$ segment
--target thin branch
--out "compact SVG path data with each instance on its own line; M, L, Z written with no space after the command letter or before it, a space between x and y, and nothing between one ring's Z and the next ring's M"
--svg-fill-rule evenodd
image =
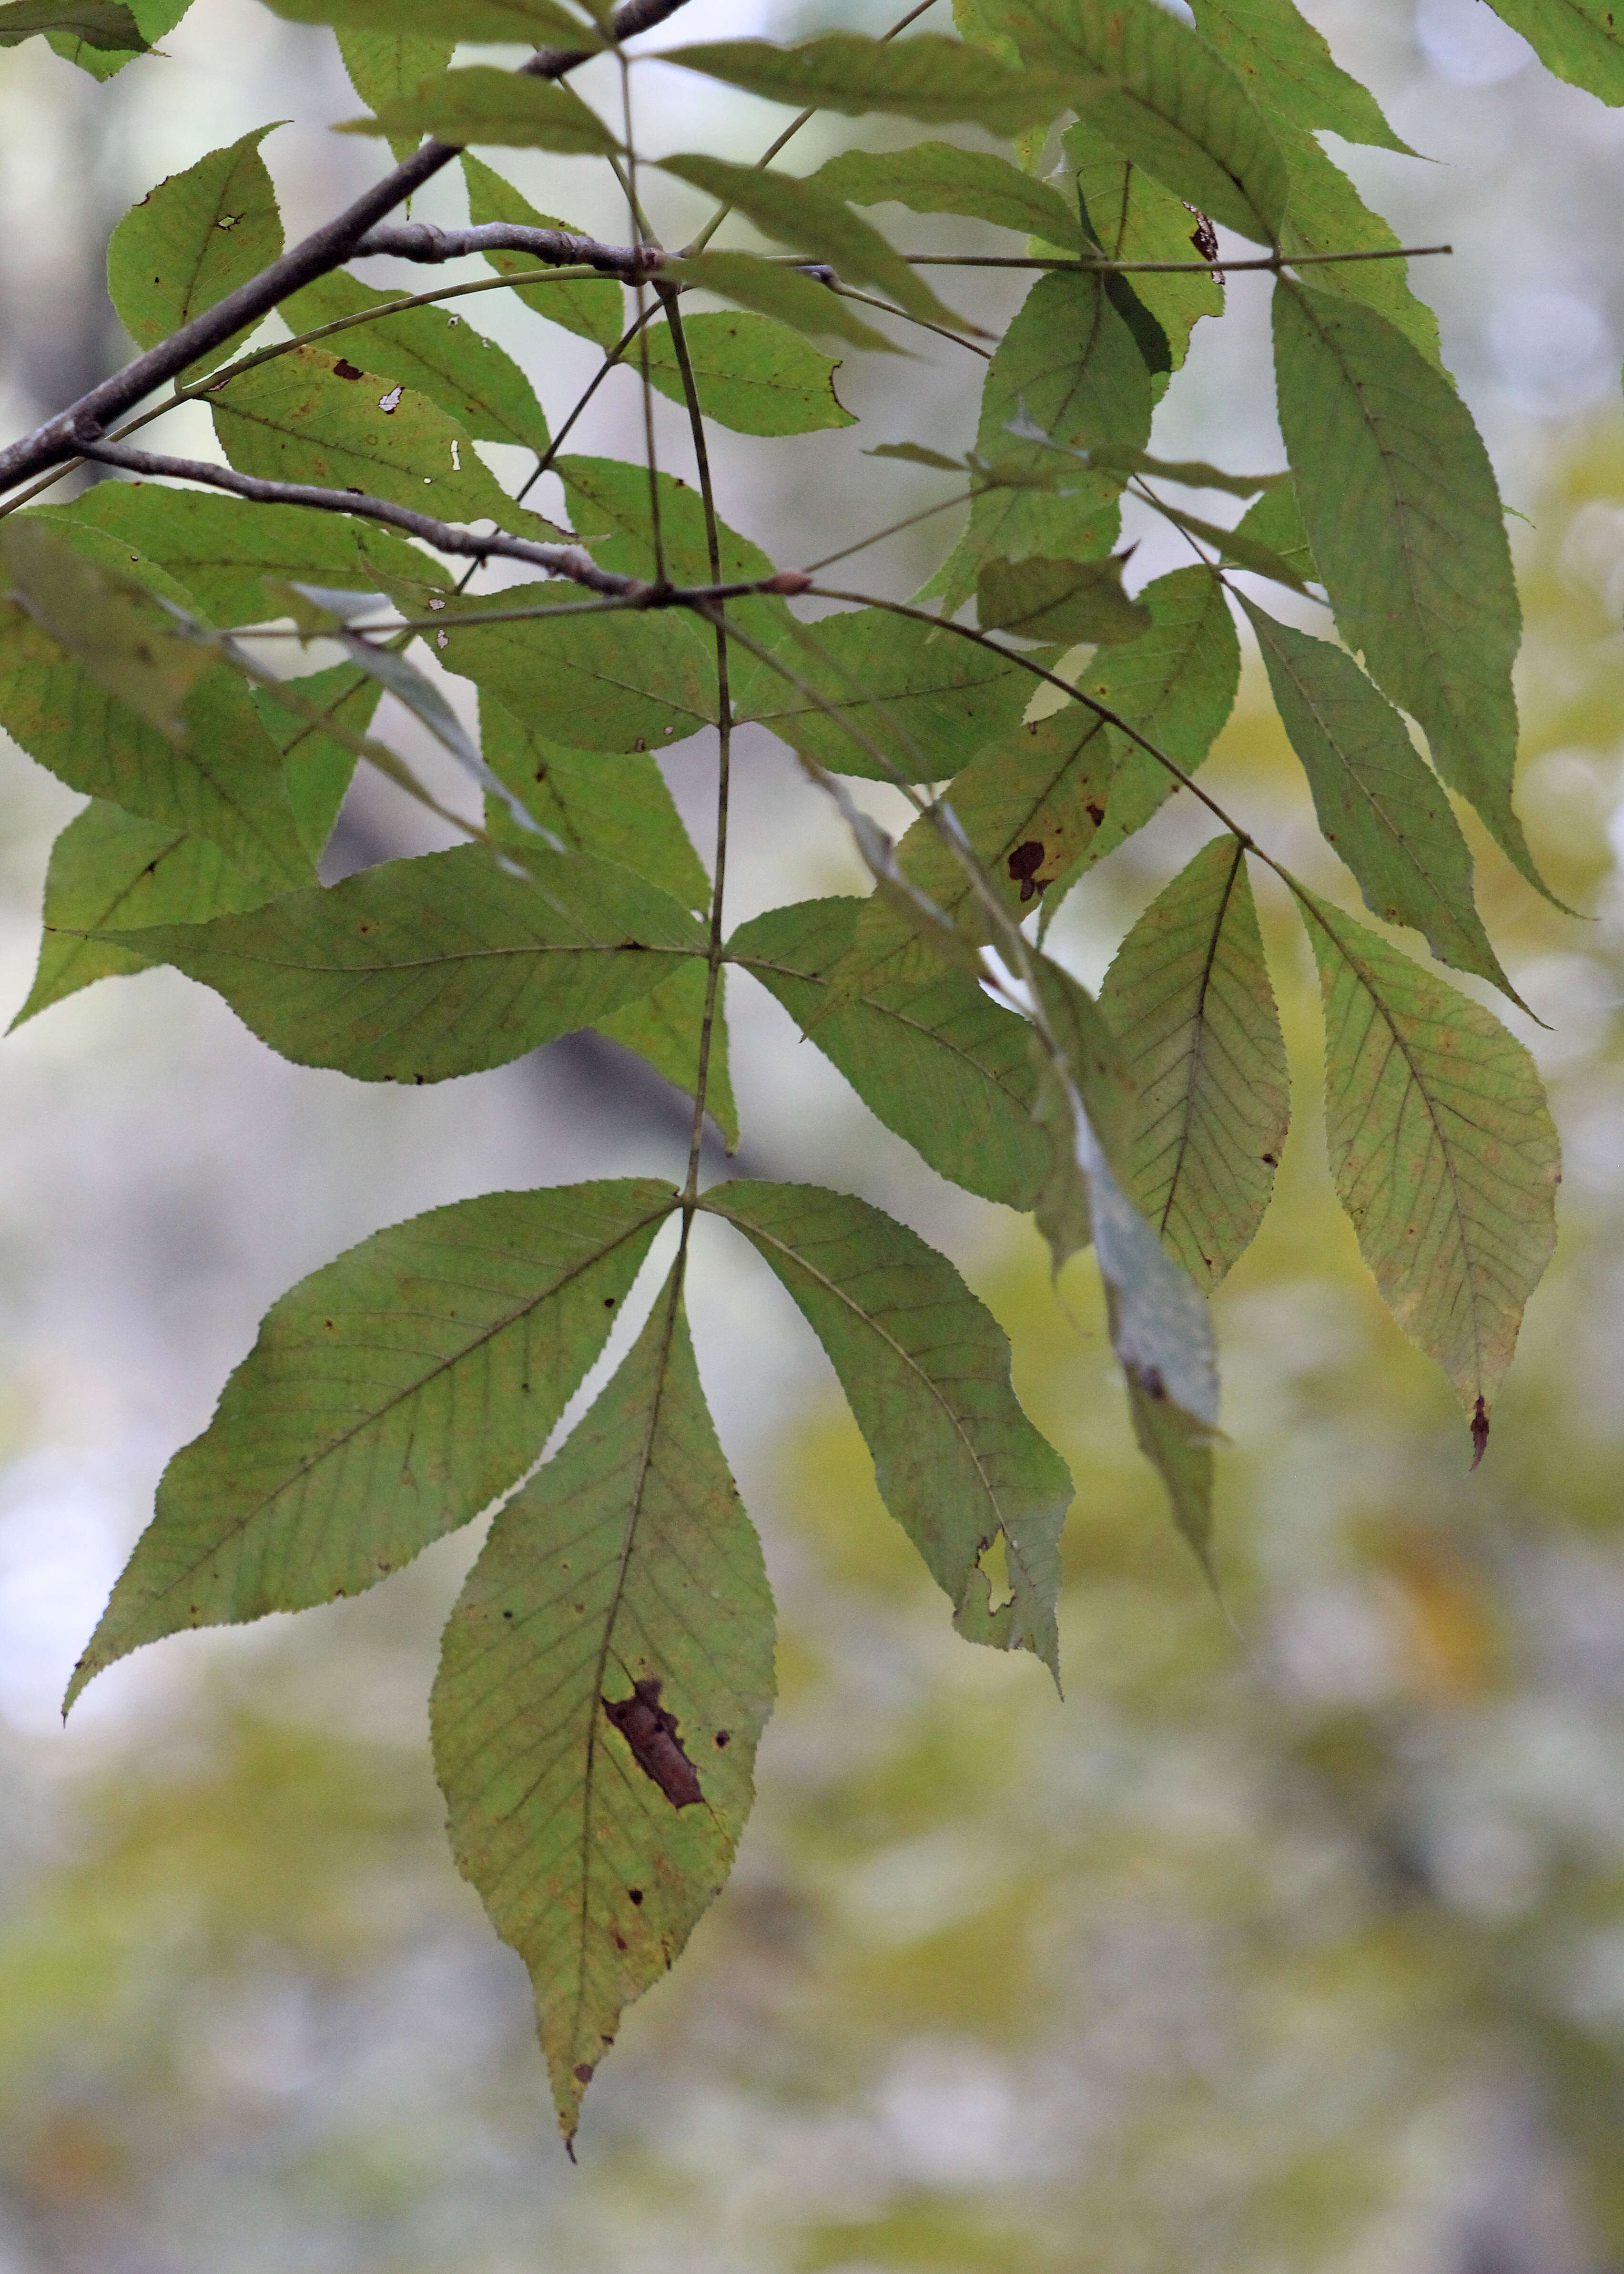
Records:
M219 488L256 502L286 504L350 514L399 528L444 553L478 560L496 556L515 559L598 591L622 599L637 597L649 589L640 581L600 569L582 547L541 543L494 531L487 537L385 501L350 491L263 479L210 463L131 449L110 440L83 445L84 456L147 477L191 481Z
M1452 255L1452 245L1307 253L1278 252L1267 256L1217 261L1118 261L1089 258L907 254L899 255L908 265L1117 274L1226 274L1248 271L1280 271L1292 267Z
M636 335L640 362L642 405L655 585L664 587L668 582L664 545L647 327L643 320L648 305L646 278L641 266L633 276L637 318ZM634 134L629 63L622 52L619 56L628 170L622 179L632 229L640 247L654 241L641 208L636 184L636 157Z
M291 294L352 259L356 245L391 212L459 154L458 147L430 139L349 207L255 276L25 437L0 452L0 489L11 487L69 456L83 454L83 447L154 391L247 325L256 322ZM622 0L613 19L613 36L623 41L669 18L683 0ZM523 74L555 81L590 59L588 51L541 50L522 66Z
M712 616L716 638L718 742L716 841L707 946L707 974L696 1069L694 1114L683 1197L690 1214L697 1195L710 1060L723 963L723 929L730 797L732 719L727 627L719 609ZM713 583L721 583L720 538L703 418L676 292L667 288L660 291L688 409L705 524L709 564Z
M901 320L908 322L961 346L990 362L992 354L965 337L929 320L920 317L885 300L847 285L830 271L818 278L839 297L867 305Z

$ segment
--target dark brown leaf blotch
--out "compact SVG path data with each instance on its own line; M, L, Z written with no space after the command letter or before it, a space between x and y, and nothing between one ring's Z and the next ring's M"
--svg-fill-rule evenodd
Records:
M637 1680L630 1698L602 1701L607 1718L626 1740L639 1766L661 1789L675 1809L703 1802L698 1777L680 1741L678 1719L658 1705L662 1683L657 1676Z

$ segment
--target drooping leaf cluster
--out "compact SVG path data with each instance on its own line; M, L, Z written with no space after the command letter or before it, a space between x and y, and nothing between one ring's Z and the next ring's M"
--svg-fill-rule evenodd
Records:
M432 1713L455 1856L528 1967L565 2137L625 2005L671 1963L731 1865L773 1687L772 1607L760 1552L708 1415L684 1308L695 1222L743 1241L799 1306L831 1359L895 1515L973 1640L1058 1663L1059 1539L1072 1483L1016 1401L1004 1335L944 1256L853 1194L699 1175L706 1116L736 1148L724 990L729 968L765 987L881 1119L943 1177L1037 1219L1059 1266L1092 1247L1139 1440L1209 1570L1218 1377L1206 1300L1259 1229L1289 1126L1289 1076L1249 871L1270 870L1300 914L1322 980L1329 1164L1383 1298L1460 1393L1477 1446L1553 1241L1557 1142L1529 1054L1482 1004L1294 877L1210 799L1197 777L1231 712L1250 632L1323 833L1381 925L1417 931L1440 963L1512 993L1480 917L1455 794L1540 891L1513 799L1519 609L1494 475L1395 242L1316 138L1405 147L1290 0L1193 0L1194 26L1149 0L963 0L958 30L677 45L663 59L774 104L918 122L925 137L840 153L809 174L681 153L639 164L640 216L614 247L539 212L472 146L544 149L625 170L638 114L600 116L567 84L576 62L656 27L680 0L626 0L619 13L537 0L270 0L282 16L333 28L365 117L404 164L320 243L287 251L261 126L154 187L112 235L109 291L144 361L120 400L174 392L117 427L90 405L0 455L0 726L90 802L54 847L30 1017L95 980L167 963L217 990L273 1050L367 1081L468 1076L585 1027L636 1050L694 1100L685 1173L463 1200L365 1239L275 1304L203 1435L180 1453L69 1690L146 1641L355 1593L486 1510L498 1512L447 1628ZM935 472L958 531L912 599L828 583L736 535L712 493L706 425L771 439L850 425L825 343L887 353L943 336L985 359L974 449L958 459L918 436L869 449ZM734 930L667 792L658 755L698 732L713 738L725 825L733 729L749 720L781 739L851 825L874 891L777 907ZM1199 324L1222 314L1225 260L1271 269L1282 467L1261 473L1152 456L1151 424ZM573 417L477 326L480 291L500 289L600 352L598 382L655 388L688 411L695 462L685 477L565 449ZM1184 784L1210 809L1214 833L1124 939L1096 1001L1044 948L1055 907ZM463 842L324 885L317 867L360 760L438 812ZM8 4L0 45L38 33L99 78L149 51L185 4ZM1624 102L1624 33L1590 0L1496 0L1554 72ZM899 210L991 224L1032 283L1001 337L975 320L975 260L909 255ZM541 1457L669 1225L675 1246L637 1337L563 1447ZM465 809L440 806L374 727L387 690L466 772ZM1193 564L1134 586L1120 531L1129 498L1184 532ZM218 456L178 460L124 439L184 399L207 403ZM420 180L459 162L468 235L388 219ZM370 252L476 264L421 292L385 291L350 272ZM660 176L716 201L689 245L659 245ZM894 844L862 809L853 779L900 787L915 817ZM79 452L114 475L67 502L49 490ZM535 49L523 69L454 62L458 41ZM852 457L854 553L883 522ZM562 483L565 526L525 502L544 471ZM478 445L534 455L515 495ZM527 563L530 582L478 584L492 557ZM943 138L964 124L1004 139L1007 156Z

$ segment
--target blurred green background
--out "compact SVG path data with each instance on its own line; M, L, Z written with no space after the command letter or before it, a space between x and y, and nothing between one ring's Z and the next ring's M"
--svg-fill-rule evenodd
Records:
M1432 167L1360 153L1349 162L1409 236L1461 247L1419 274L1512 502L1527 613L1522 807L1546 873L1590 922L1543 907L1474 832L1485 915L1523 996L1567 1149L1559 1259L1535 1300L1480 1472L1448 1390L1381 1310L1328 1185L1318 1112L1318 997L1290 910L1263 890L1263 918L1294 1057L1295 1124L1274 1214L1217 1300L1229 1442L1220 1462L1221 1612L1176 1538L1132 1442L1086 1258L1054 1297L1031 1229L930 1178L748 984L734 986L735 1065L751 1170L849 1185L951 1247L1013 1337L1018 1388L1077 1473L1063 1608L1064 1703L1039 1668L969 1648L877 1501L862 1446L788 1305L719 1244L697 1257L700 1362L768 1552L781 1615L780 1699L737 1873L676 1973L634 2011L590 2097L573 2172L554 2133L523 1976L448 1862L425 1742L436 1630L475 1543L447 1541L364 1601L146 1653L95 1685L64 1736L54 1705L170 1449L199 1428L266 1302L342 1244L462 1191L672 1165L674 1108L615 1050L575 1044L436 1093L373 1092L270 1060L214 999L167 972L106 984L7 1043L0 1194L0 2274L1598 2274L1624 2265L1624 919L1613 847L1624 847L1624 437L1617 401L1624 144L1618 120L1530 68L1475 0L1310 7ZM354 108L327 45L236 0L202 0L171 49L99 91L32 49L0 64L0 281L7 418L19 427L122 354L95 274L110 222L157 175L296 102L303 124L267 150L295 222L318 219L366 162L320 128ZM920 366L898 410L886 373L842 372L862 427L808 444L726 445L735 520L785 556L849 523L862 441L968 439L974 387L947 361ZM1156 447L1272 463L1264 292L1235 283L1229 324L1206 328ZM827 816L763 742L741 768L739 913L857 878ZM1352 907L1252 666L1212 782L1300 872ZM75 801L0 745L0 968L9 1007L26 991L46 848ZM1088 980L1204 831L1180 799L1093 877L1053 937ZM397 824L361 790L338 850L370 859ZM717 97L711 145L753 150L770 112ZM811 25L700 0L693 34ZM536 163L536 201L593 226L574 176ZM695 746L671 773L700 827L708 760ZM553 335L513 330L556 408ZM628 446L630 399L608 408L587 448ZM876 568L899 590L929 556L894 552Z

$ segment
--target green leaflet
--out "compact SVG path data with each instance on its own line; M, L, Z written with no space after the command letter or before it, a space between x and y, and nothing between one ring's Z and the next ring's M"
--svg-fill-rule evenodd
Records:
M914 314L961 331L967 327L934 293L872 226L860 218L846 203L815 180L730 162L697 154L680 154L658 162L662 169L737 208L764 234L818 261L832 264L846 283L874 285Z
M668 977L637 999L595 1020L597 1032L638 1054L663 1077L691 1097L695 1093L708 975L705 963L696 959L678 964ZM730 1079L728 1035L724 1007L725 975L718 991L707 1065L706 1108L722 1136L727 1153L736 1153L740 1141L738 1113Z
M758 1542L727 1470L703 1397L676 1286L667 1284L635 1346L564 1447L498 1515L446 1629L431 1707L434 1756L458 1867L479 1891L496 1928L528 1965L560 2126L572 2137L586 2085L617 2031L620 2011L667 1970L726 1878L753 1799L753 1758L774 1698L774 1610ZM635 1698L636 1683L652 1683L701 1795L678 1803L644 1768L605 1707Z
M638 463L619 459L567 456L557 460L554 469L563 480L573 527L599 565L615 573L652 579L656 568L647 471ZM704 585L712 582L703 508L699 492L680 479L662 473L656 478L660 502L660 531L668 576L677 584ZM771 578L775 565L760 548L718 521L718 549L723 582ZM745 621L758 637L786 614L783 602L764 597L745 602ZM714 633L706 626L703 637L714 661Z
M281 704L271 689L255 689L252 699L260 724L284 757L289 794L301 840L313 861L319 858L331 835L353 776L357 755L353 744ZM383 690L379 680L345 663L297 681L298 697L328 714L335 727L358 735L366 735Z
M838 365L778 319L758 314L711 312L684 315L683 330L703 415L733 430L764 436L785 436L856 423L837 397L832 379ZM658 323L647 333L650 381L671 400L685 403L684 388L669 328Z
M673 1197L658 1180L628 1179L532 1192L492 1193L439 1209L373 1235L297 1284L270 1308L252 1352L229 1378L210 1427L169 1464L155 1509L69 1686L66 1706L97 1673L141 1645L192 1627L242 1622L359 1593L487 1507L530 1465L599 1350Z
M216 433L229 463L242 471L274 480L360 491L447 521L495 520L509 530L538 525L539 518L515 506L479 457L466 428L418 393L386 375L361 368L346 357L304 346L243 373L210 399Z
M703 907L709 900L710 883L654 758L645 755L608 755L568 749L531 732L487 695L479 701L483 756L493 772L519 798L531 816L568 849L592 855L630 869L691 909ZM486 823L505 842L534 846L534 837L520 829L496 799L487 800Z
M442 408L476 439L518 444L544 454L549 444L548 425L528 378L507 353L453 310L428 307L409 310L357 329L353 339L335 338L331 348L340 355L348 347ZM303 331L387 305L401 294L372 290L344 272L333 272L282 303L280 312L294 331Z
M0 600L0 724L29 755L75 789L187 834L216 842L237 869L284 889L308 881L311 865L297 835L280 757L259 727L243 681L221 666L207 668L181 705L181 741L171 740L90 677L77 660L11 599ZM113 541L96 531L64 523L77 552L110 567L119 557ZM54 517L29 513L9 521L13 543L17 529Z
M1058 463L1054 450L1007 431L1018 418L1033 422L1062 446L1117 445L1141 450L1148 440L1154 405L1150 374L1133 335L1097 275L1062 271L1041 278L1010 325L986 373L976 443L978 455L1002 466L1053 478ZM1067 465L1057 487L990 489L974 499L966 538L927 587L950 613L974 590L981 562L996 556L1016 560L1035 553L1079 560L1108 553L1117 534L1123 476Z
M447 602L444 643L435 635L440 662L488 691L529 728L575 747L613 752L670 746L717 718L715 636L685 612L674 609L562 614L555 624L546 620L553 609L567 610L577 599L577 589L548 583L503 589L499 597L502 609L535 607L538 616L521 622L463 625L458 617L491 606L491 601Z
M389 29L371 30L340 26L337 34L339 48L350 81L360 101L374 108L411 92L425 80L442 73L450 64L455 41L436 35L414 36ZM398 164L416 147L417 137L402 135L391 141L391 153Z
M1100 92L1079 87L1077 109L1129 158L1200 211L1261 244L1274 243L1285 214L1289 188L1285 162L1268 125L1240 79L1206 41L1154 0L1006 0L1000 20L1013 34L1028 62L1104 76Z
M261 905L276 888L234 870L214 843L141 818L95 800L61 832L52 849L45 885L43 938L33 987L12 1027L102 977L132 974L148 968L147 958L82 936L99 928L134 929L151 923L192 923Z
M1624 26L1620 24L1618 9L1607 0L1490 0L1497 14L1530 43L1542 63L1558 78L1583 88L1613 107L1624 102Z
M786 266L748 253L734 252L706 252L682 260L666 260L661 274L816 337L832 335L870 351L900 352L884 335L858 318L847 302L828 286Z
M1387 222L1365 205L1353 184L1307 132L1282 124L1277 130L1291 177L1291 195L1282 242L1289 252L1307 252L1396 247L1401 240ZM1405 260L1381 260L1316 264L1309 272L1315 290L1364 302L1388 319L1441 373L1443 367L1437 316L1410 289Z
M1560 1176L1560 1145L1531 1057L1486 1010L1462 997L1336 909L1297 888L1318 966L1325 1009L1327 1135L1334 1180L1382 1295L1402 1330L1445 1370L1470 1415L1479 1455L1486 1437L1489 1404L1513 1354L1523 1308L1555 1246L1554 1193Z
M967 1189L1019 1210L1030 1209L1048 1166L1048 1144L1030 1118L1036 1086L1024 1021L997 1005L974 981L932 960L917 983L879 981L824 1013L831 974L851 947L864 900L839 897L775 908L743 925L728 942L726 954L765 986L886 1126L912 1144L935 1171Z
M1034 683L1028 673L1005 657L914 619L874 606L822 620L807 634L788 633L775 647L788 670L840 714L835 719L763 663L741 672L735 697L737 716L759 720L797 751L838 773L876 779L895 778L842 727L843 720L874 744L907 780L944 779L956 772L987 741L1013 730L1028 702Z
M1107 259L1121 261L1181 261L1201 258L1192 235L1198 224L1186 205L1141 168L1129 162L1086 116L1067 129L1061 144L1074 174L1073 194L1080 203L1094 242ZM1153 390L1159 397L1173 372L1183 367L1194 324L1202 318L1223 313L1224 289L1215 275L1189 272L1183 274L1139 274L1111 279L1106 289L1138 337L1144 335L1132 312L1135 304L1150 317L1166 345L1166 371L1151 357Z
M1060 75L1011 68L956 39L928 32L894 41L833 31L789 49L754 38L694 45L664 52L660 58L791 107L835 110L851 116L887 111L935 124L969 122L1002 136L1051 119L1071 105L1077 91Z
M58 32L104 52L144 51L148 45L129 8L117 0L9 0L0 10L0 47L12 47L40 33Z
M978 579L978 616L982 629L1069 646L1088 643L1114 644L1138 639L1152 629L1150 611L1124 592L1121 584L1125 555L1108 559L1081 561L1028 558L1018 562L996 560L983 563Z
M1415 749L1402 719L1343 651L1277 622L1242 599L1263 655L1277 710L1310 783L1322 835L1354 873L1369 911L1390 923L1413 925L1441 961L1487 979L1517 1001L1474 906L1471 856L1442 786Z
M920 214L947 213L977 218L1080 254L1085 245L1076 212L1056 191L993 153L970 150L942 141L927 141L893 151L849 150L826 160L811 178L837 196L861 205L896 201Z
M1217 580L1199 567L1171 572L1146 587L1139 597L1154 618L1154 629L1141 641L1098 653L1075 682L1081 691L1124 717L1150 742L1189 772L1199 768L1233 709L1239 684L1240 651L1234 624ZM1088 862L1098 861L1147 823L1177 787L1174 778L1147 751L1109 729L1117 748L1105 818L1087 850ZM1045 930L1071 879L1063 875L1045 909Z
M342 123L334 131L389 139L426 136L460 147L471 143L542 149L569 155L605 155L620 148L615 136L592 109L568 86L515 74L485 64L452 70L378 106L372 117Z
M683 954L703 953L704 936L695 918L652 885L606 862L538 849L525 857L535 884L508 873L483 847L470 846L365 870L333 887L290 894L256 912L194 926L166 925L112 939L215 988L258 1036L296 1063L335 1067L359 1079L421 1083L488 1069L600 1018L659 984Z
M1125 938L1104 980L1099 1000L1136 1086L1132 1133L1123 1178L1130 1196L1203 1293L1214 1290L1254 1238L1269 1202L1289 1118L1288 1060L1239 841L1223 836L1210 842L1153 902Z
M437 559L385 528L289 506L252 503L221 493L166 487L156 484L108 480L64 507L49 508L53 517L102 532L118 544L142 576L148 562L177 577L212 622L226 626L263 621L270 613L261 581L264 576L358 591L380 590L380 576L424 578L448 587L449 573Z
M1371 91L1337 65L1322 34L1302 16L1293 0L1192 0L1198 27L1237 73L1259 106L1305 131L1329 130L1348 140L1415 155L1392 131Z
M1013 1395L1007 1337L947 1261L904 1227L855 1198L808 1186L737 1181L714 1188L700 1205L737 1226L793 1296L829 1355L872 1456L880 1495L954 1605L954 1624L966 1638L1003 1649L1028 1648L1059 1678L1056 1609L1059 1534L1073 1488L1064 1463L1032 1427ZM995 1612L981 1555L1002 1533L1013 1597Z
M1244 514L1227 539L1222 566L1261 568L1259 546L1283 566L1289 588L1297 590L1320 582L1319 571L1307 541L1293 483L1289 475L1269 489ZM1241 561L1236 547L1249 555L1249 561Z
M1282 280L1274 293L1274 340L1280 416L1306 533L1343 637L1385 692L1413 714L1425 732L1439 773L1476 808L1492 836L1529 880L1543 891L1511 801L1518 726L1510 672L1521 641L1521 614L1494 474L1470 414L1445 378L1387 321L1367 307Z
M43 513L19 516L0 531L0 563L10 599L105 692L117 696L166 737L177 742L186 739L181 705L211 664L208 648L185 636L147 587L130 577L106 546L91 546Z
M259 273L283 252L283 233L274 191L258 147L272 127L265 125L162 182L121 220L108 245L108 288L119 318L139 347L148 350ZM254 327L251 325L202 355L189 369L192 378L225 360Z
M1056 1274L1069 1257L1092 1240L1103 1286L1113 1347L1124 1373L1136 1439L1162 1479L1175 1522L1211 1578L1212 1442L1218 1415L1218 1383L1210 1321L1205 1302L1124 1193L1094 1124L1073 1065L1068 1085L1057 1078L1034 1035L1033 1048L1045 1066L1036 1115L1051 1139L1053 1168L1037 1203L1037 1223L1049 1244ZM1064 1048L1069 1039L1062 1029L1056 1035Z
M617 343L624 329L624 290L617 278L607 276L598 279L571 279L515 288L518 297L547 319L609 350ZM499 221L526 227L558 228L572 234L584 234L569 224L539 213L509 182L470 152L463 152L461 162L468 190L470 222L475 227ZM491 268L504 275L535 269L537 262L523 252L498 252L483 256Z
M133 18L138 37L134 49L125 46L105 49L82 38L72 28L49 29L45 34L53 50L101 83L111 78L142 54L153 52L154 43L177 25L187 12L192 0L132 0L128 13ZM96 7L90 10L63 10L71 25L87 13L106 18L106 37L117 22L117 9ZM24 11L31 11L34 0L21 0Z
M374 34L404 34L417 40L519 43L587 50L602 47L602 39L592 26L555 0L266 0L274 12L290 20Z

